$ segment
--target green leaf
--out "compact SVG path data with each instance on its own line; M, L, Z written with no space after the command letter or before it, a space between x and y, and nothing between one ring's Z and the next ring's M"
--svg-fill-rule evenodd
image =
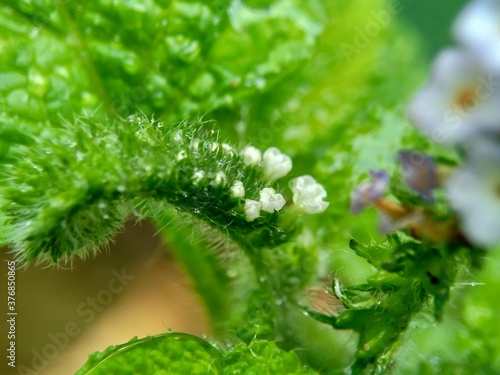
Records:
M282 0L275 2L265 12L239 2L227 0L211 1L130 1L123 3L93 0L80 4L74 2L42 0L9 0L0 5L0 43L3 52L0 58L3 85L0 91L0 109L10 117L17 117L27 121L56 121L59 115L65 118L98 109L112 116L116 114L124 116L140 112L162 118L167 122L175 122L220 108L233 108L262 93L281 80L307 58L316 37L321 30L321 25L307 9L305 1Z
M270 342L263 340L254 340L248 346L241 343L234 346L224 358L224 368L223 375L242 374L258 374L269 375L273 374L302 375L313 375L318 373L302 365L297 355L292 352L286 352L279 349L274 342Z
M86 364L74 375L127 374L156 374L161 375L210 374L231 375L235 374L248 375L254 374L271 375L314 375L316 372L302 365L296 353L281 351L275 343L262 340L254 340L248 346L242 343L237 344L224 355L215 347L208 342L194 336L178 333L168 333L139 339L134 339L125 344L110 347L101 353L97 352L92 354Z
M167 203L204 221L211 226L227 234L250 255L257 248L272 247L287 241L294 233L297 223L282 219L278 212L262 213L260 217L252 221L247 221L244 199L232 196L231 187L236 180L242 182L248 199L258 200L261 189L276 184L265 177L262 166L248 166L236 149L228 144L221 145L218 141L218 133L207 124L184 122L168 127L161 122L151 121L141 117L131 117L126 121L105 123L89 118L81 118L74 123L64 122L59 127L49 126L40 131L36 147L18 146L12 154L16 156L0 170L3 182L0 186L1 203L0 210L6 219L0 233L1 241L11 242L20 260L66 260L76 254L83 258L98 250L99 246L107 244L134 206L145 202L150 206ZM159 217L155 219L152 210L149 216L160 222L162 213L159 209Z
M92 354L86 364L74 375L105 375L114 374L133 375L137 374L178 375L192 374L197 375L211 375L222 374L222 357L218 350L207 342L194 336L180 333L169 333L138 339L133 339L125 344L110 347L101 353L97 352Z

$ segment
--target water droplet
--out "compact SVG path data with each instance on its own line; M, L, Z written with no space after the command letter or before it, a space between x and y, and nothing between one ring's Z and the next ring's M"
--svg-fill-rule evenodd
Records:
M262 90L266 85L266 80L263 78L259 78L255 79L255 86L260 90Z
M228 278L236 278L238 276L238 272L237 271L233 269L228 269L226 273Z
M41 29L37 27L32 29L31 30L29 35L32 40L38 36L40 30Z
M287 284L290 288L294 288L300 285L300 280L299 278L294 276L295 277L291 277L287 278Z
M182 140L183 135L181 130L179 130L175 132L172 138L176 143L180 143Z
M86 155L82 152L78 151L76 153L76 160L81 161L82 161L85 156Z

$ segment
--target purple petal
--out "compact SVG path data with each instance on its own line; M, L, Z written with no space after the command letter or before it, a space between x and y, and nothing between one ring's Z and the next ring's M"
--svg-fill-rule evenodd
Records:
M410 151L400 151L398 157L399 161L403 168L403 176L408 187L421 195L425 199L429 201L433 201L433 191L438 185L438 177L436 165L433 159L422 153Z
M389 175L384 171L372 171L370 173L371 179L361 182L355 189L351 195L351 204L350 209L353 214L357 214L359 213L368 206L372 204L379 199L384 196L387 191L390 181Z
M379 217L378 230L380 234L388 234L394 232L399 229L398 223L388 215L381 213L380 212Z

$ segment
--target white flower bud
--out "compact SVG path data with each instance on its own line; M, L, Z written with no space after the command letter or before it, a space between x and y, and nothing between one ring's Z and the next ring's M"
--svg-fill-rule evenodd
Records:
M219 147L219 143L217 142L209 142L208 145L209 150L213 152L217 151Z
M235 156L235 152L234 148L230 145L226 143L222 143L221 146L224 153L229 156Z
M316 181L312 176L306 175L293 179L290 183L290 187L293 193L293 201L295 204L302 212L310 214L323 213L330 203L322 201L327 195L326 191L322 185L316 182Z
M196 185L204 178L205 174L205 172L201 170L199 170L194 173L192 178L195 185Z
M262 157L260 150L252 146L248 146L243 149L242 153L243 161L245 165L250 165L254 166L260 164Z
M176 143L180 143L182 140L182 132L183 131L179 130L175 132L172 138Z
M264 188L259 192L260 196L261 208L264 211L271 213L278 211L284 206L286 202L284 198L281 194L277 194L273 188Z
M177 155L177 160L179 161L185 159L187 156L187 152L185 150L181 150Z
M264 164L264 174L272 181L276 180L287 175L291 171L292 167L292 161L290 157L282 153L279 149L275 147L271 147L265 151L263 156Z
M223 184L226 180L226 174L223 172L217 172L213 181L212 184L216 186L219 185Z
M257 201L246 199L245 202L244 211L245 209L246 219L249 223L250 222L254 220L260 216L261 203Z
M231 190L231 197L236 198L243 198L245 195L245 189L243 183L240 181L238 180L234 182L230 190Z

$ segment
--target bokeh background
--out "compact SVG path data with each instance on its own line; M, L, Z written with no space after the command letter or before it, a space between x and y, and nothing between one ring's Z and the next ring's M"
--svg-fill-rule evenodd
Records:
M45 268L33 266L17 272L17 363L32 368L32 363L42 351L52 344L51 337L60 337L60 333L65 331L68 322L74 322L80 329L79 334L62 343L49 361L37 362L42 370L36 374L61 375L74 373L85 361L88 354L96 350L102 350L110 345L125 342L135 336L141 337L165 332L169 329L200 335L205 334L210 335L210 329L202 305L190 286L190 281L184 274L154 228L147 221L136 225L132 218L110 248L96 257L85 261L75 260L71 267L65 269ZM403 0L403 11L395 22L403 22L413 29L420 38L422 53L430 64L437 51L444 46L451 45L450 27L453 17L464 4L465 0L449 0L440 2L433 0ZM124 272L131 277L120 293L112 293L112 300L107 299L110 281ZM1 360L0 374L17 374L23 372L13 371ZM1 348L5 348L6 324L2 318ZM7 301L5 285L0 290L0 301ZM8 249L2 248L2 259L11 260ZM4 264L1 274L5 276L8 268ZM2 311L6 310L6 303L2 302ZM93 306L92 298L98 298ZM350 0L330 0L341 2ZM91 315L89 309L96 314ZM6 278L2 282L6 285Z

